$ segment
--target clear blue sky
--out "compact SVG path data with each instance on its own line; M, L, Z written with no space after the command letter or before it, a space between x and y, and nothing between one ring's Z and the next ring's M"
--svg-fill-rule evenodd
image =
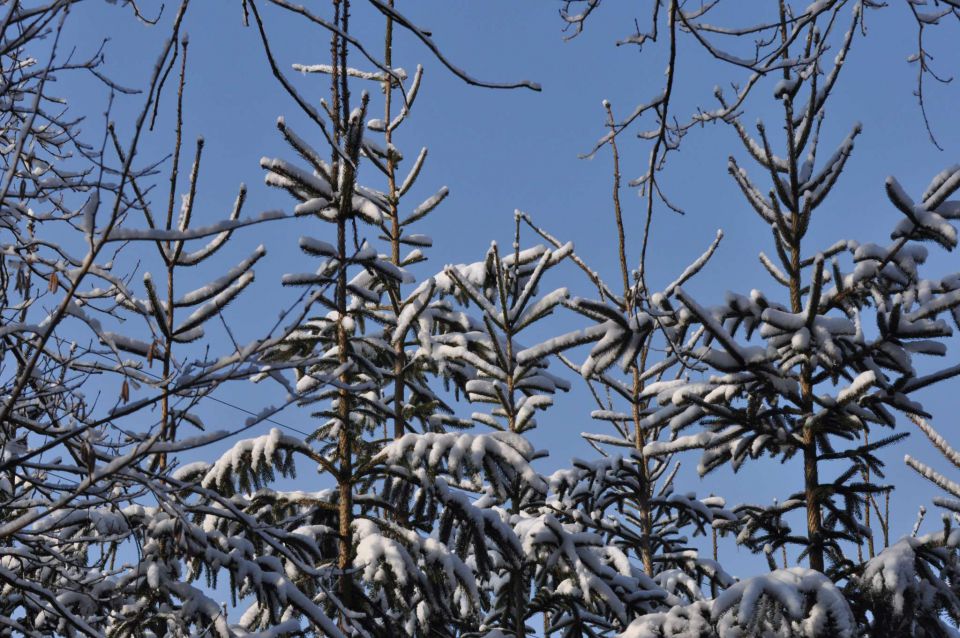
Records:
M401 0L397 6L431 31L450 59L479 78L498 81L529 79L542 83L544 91L494 91L467 86L441 67L422 46L400 30L394 61L411 71L419 61L426 67L424 88L397 145L411 158L423 144L431 154L409 206L441 185L450 186L451 196L422 229L436 240L426 271L481 258L492 239L510 243L513 210L520 207L559 238L575 241L578 252L614 281L617 275L611 202L611 162L607 150L588 162L577 158L603 134L603 98L611 101L616 113L624 114L659 91L665 65L662 51L613 45L633 29L634 3L608 0L580 37L564 43L558 1L517 2L509 0ZM935 173L960 159L960 125L955 115L960 91L956 86L929 85L929 110L943 153L929 142L913 92L916 69L905 61L915 45L916 30L903 2L868 14L869 37L857 41L829 113L823 136L825 150L839 142L856 120L865 127L843 178L815 223L809 245L826 246L841 238L883 242L897 217L883 192L883 178L894 174L911 194L920 192ZM207 140L199 199L201 220L213 222L227 213L240 181L251 186L247 214L291 205L285 194L262 187L261 155L287 154L273 124L283 114L294 125L303 120L271 76L254 28L243 28L239 0L195 0L185 26L191 38L186 118L187 140L201 134ZM721 300L725 290L775 289L755 258L760 249L770 251L768 230L759 224L725 171L728 154L749 163L730 126L711 126L691 132L661 179L667 194L688 213L682 217L661 208L656 212L649 268L653 285L665 285L708 245L719 227L727 235L710 268L690 286L707 303ZM167 29L139 24L123 8L92 2L76 10L68 25L88 49L108 35L106 72L123 85L144 87ZM251 339L279 305L276 282L281 272L304 270L308 260L294 253L298 235L324 232L287 223L241 233L234 242L239 255L263 241L270 252L253 288L233 309L238 331ZM591 407L583 391L562 398L532 438L552 453L544 468L557 467L572 456L593 454L577 433L602 429L587 418ZM747 499L764 502L797 484L776 461L763 460L740 476L721 471L699 486L692 477L696 459L689 458L686 485L700 492L718 492L734 503ZM892 502L899 514L894 535L908 533L918 505L934 493L901 464L905 451L941 467L935 451L918 434L888 454L891 479L900 486ZM713 107L712 87L738 78L689 47L679 51L676 109L688 116L698 104ZM270 10L266 13L280 63L327 63L328 41L324 34ZM925 397L943 435L960 445L954 396L960 382L951 382ZM955 24L931 34L930 45L941 71L960 70L960 41ZM358 35L379 52L383 19L356 1L354 22ZM638 258L643 206L635 191L623 189L632 259ZM629 135L621 140L623 174L627 180L643 173L647 146ZM160 158L173 146L169 110L140 152L146 157ZM775 117L772 83L761 87L746 105L746 122ZM86 81L77 108L97 115L104 109L106 92ZM302 93L317 100L327 93L323 76L295 76ZM960 270L960 262L954 255L932 259L929 274ZM131 109L141 98L122 98L114 117L128 128ZM243 389L225 398L256 410L258 394ZM770 3L745 0L739 13L765 8ZM586 291L580 283L556 280L556 284ZM94 117L87 129L96 131L102 121ZM224 427L237 415L223 414ZM161 22L168 25L172 5Z

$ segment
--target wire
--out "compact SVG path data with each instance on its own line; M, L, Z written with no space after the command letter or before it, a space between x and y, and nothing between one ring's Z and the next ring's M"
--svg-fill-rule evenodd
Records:
M253 417L259 417L258 413L252 411L232 403L209 394L205 394L198 398L203 399L208 399L226 406ZM265 417L261 420L299 434L303 436L311 436L310 433L306 432L294 427L280 422L270 417ZM140 369L139 372L158 380L162 380L161 376L151 371ZM94 354L108 361L113 361L113 359L103 353L98 352L94 352Z

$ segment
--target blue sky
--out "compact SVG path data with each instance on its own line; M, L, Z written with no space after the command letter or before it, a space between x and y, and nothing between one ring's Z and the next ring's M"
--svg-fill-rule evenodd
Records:
M633 18L645 19L632 4L607 0L579 37L565 42L556 0L400 0L398 7L431 31L449 58L479 78L495 81L529 79L543 84L543 92L489 90L468 86L441 67L422 45L400 31L394 55L397 66L425 65L424 87L397 144L410 158L424 145L431 153L409 206L446 184L452 195L421 229L435 238L425 272L481 258L492 240L511 242L513 209L522 209L557 237L576 242L577 252L613 281L618 280L611 201L611 160L606 149L591 160L578 159L603 134L604 98L622 115L660 90L665 64L662 48L617 47L614 42L633 31ZM916 68L905 61L915 48L916 30L903 2L868 14L868 37L857 40L824 127L824 150L833 148L857 120L865 126L843 178L815 221L808 245L825 247L842 238L883 242L898 217L883 193L883 178L894 174L911 194L920 192L935 173L960 159L960 128L955 113L960 93L956 85L928 85L928 111L943 152L930 144L913 93ZM239 1L195 0L184 27L191 39L185 119L188 140L202 134L206 140L197 211L210 224L228 213L240 181L250 186L247 214L291 206L284 194L262 186L261 155L287 154L273 124L278 116L314 136L270 74L254 28L243 28ZM656 210L648 269L653 286L665 286L724 229L725 238L709 269L688 286L706 303L721 301L725 290L776 289L755 258L760 250L770 251L769 234L747 207L725 169L731 153L749 167L749 162L731 127L712 125L691 132L661 178L666 194L687 212L683 217L660 207ZM140 24L120 7L92 2L74 12L67 27L88 50L107 35L105 72L125 86L144 87L167 29ZM280 305L276 283L282 272L303 270L308 259L295 254L297 236L325 232L294 223L259 227L237 235L229 262L262 242L270 250L253 289L234 305L232 318L239 333L251 339ZM764 459L739 476L722 470L699 485L693 476L696 458L688 459L685 485L698 491L724 494L732 503L786 496L794 468ZM557 467L571 457L593 454L577 433L603 427L589 422L590 404L582 391L559 399L532 438L552 453L544 468ZM712 88L741 78L711 61L686 38L678 56L677 112L688 117L700 105L713 107ZM905 452L942 466L932 448L917 434L887 455L892 479L898 486L894 535L910 532L918 503L927 502L934 492L901 464ZM265 12L280 64L327 62L327 37L274 11ZM960 443L954 419L956 381L924 396L936 424L948 439ZM955 23L932 31L929 44L941 71L960 70L960 40ZM87 130L98 131L107 93L93 82L65 79L64 94L78 82L76 108L93 115ZM631 260L637 260L644 208L634 189L623 188ZM160 159L173 148L170 108L141 148L142 158ZM353 19L357 34L379 52L383 18L358 1ZM629 134L620 141L624 181L642 174L648 146ZM770 81L759 88L745 106L745 122L778 117ZM327 93L323 76L300 76L291 72L304 95L317 100ZM263 390L243 388L222 397L256 411ZM141 98L122 97L113 115L123 132ZM937 255L928 266L932 276L959 269L956 255ZM745 0L728 17L739 22L770 3ZM552 283L588 292L569 269ZM291 413L277 419L310 430L300 415ZM228 410L215 416L225 428L240 420ZM161 24L167 25L173 9L168 5ZM571 325L561 318L557 332ZM171 105L172 83L165 99Z

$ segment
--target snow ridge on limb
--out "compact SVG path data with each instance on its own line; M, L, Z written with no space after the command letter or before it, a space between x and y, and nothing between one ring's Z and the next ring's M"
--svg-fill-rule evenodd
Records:
M409 434L385 446L376 459L391 464L400 464L414 471L424 469L434 476L441 475L453 485L473 491L491 489L503 495L509 489L515 489L518 480L527 488L542 494L546 494L547 486L544 480L529 464L535 454L533 447L521 436L511 432L496 432L489 434L435 433ZM479 480L481 474L486 474L485 480Z
M955 527L956 522L944 517L942 531L920 536L915 535L902 538L880 552L865 565L863 571L849 586L863 625L900 635L923 636L953 636L956 632L954 625L960 605L960 592L955 584L960 573L960 533Z
M778 569L768 574L744 579L731 586L716 598L673 607L667 611L647 615L635 620L618 638L731 638L750 635L796 636L805 638L852 637L858 635L856 621L842 591L821 573L802 568Z

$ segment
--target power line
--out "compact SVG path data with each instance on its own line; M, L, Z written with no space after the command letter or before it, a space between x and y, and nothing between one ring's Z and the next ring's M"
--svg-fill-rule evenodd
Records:
M198 397L202 399L208 399L234 409L250 416L260 418L259 414L255 412L209 394L205 394ZM311 434L289 425L280 422L271 417L262 417L261 422L268 422L272 424L307 437L311 436ZM162 380L162 376L147 370L140 369L139 373L155 378L153 379ZM113 360L105 354L98 352L93 352L98 356L112 362Z
M207 395L204 397L227 406L254 417L258 417L258 414L254 412L226 401L217 397L211 395ZM294 427L281 423L270 417L264 417L262 421L270 423L305 436L311 436L310 433L305 432Z

